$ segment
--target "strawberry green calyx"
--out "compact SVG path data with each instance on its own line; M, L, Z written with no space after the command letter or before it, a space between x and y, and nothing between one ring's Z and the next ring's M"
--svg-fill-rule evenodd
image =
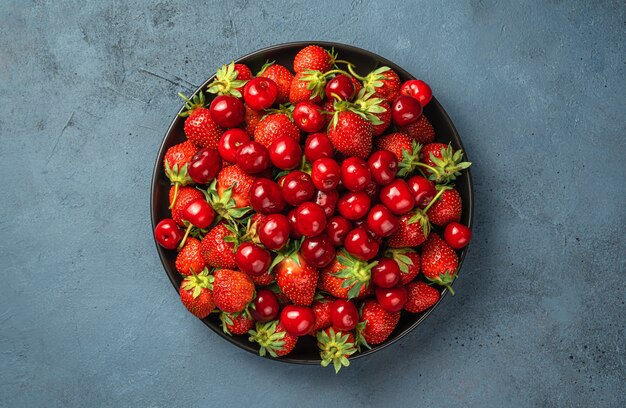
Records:
M258 77L262 75L270 66L275 65L276 61L274 61L266 60L266 61L262 67L255 76Z
M461 175L461 171L470 167L472 163L468 162L462 161L464 153L462 149L454 151L450 143L446 148L441 148L441 158L436 157L433 153L430 153L430 159L435 166L433 167L422 164L422 166L427 168L430 170L429 179L437 183L446 184L454 180Z
M289 258L299 266L301 266L301 259L299 253L300 248L302 240L296 241L290 239L284 247L284 248L279 251L274 258L268 269L269 272L272 272L274 267L284 260Z
M419 223L421 227L424 234L424 237L428 237L430 233L431 225L428 217L425 211L417 209L412 216L408 219L407 224L412 224Z
M376 261L368 264L367 262L361 261L353 257L346 252L343 248L341 252L337 257L337 261L346 267L334 274L336 277L344 279L341 286L344 288L350 288L348 292L348 300L352 299L358 296L362 287L368 287L371 277L371 270L379 263Z
M455 292L451 286L457 276L457 271L446 270L444 273L440 273L437 277L433 278L427 277L427 278L431 283L435 283L439 285L447 288L454 297Z
M217 70L214 81L213 81L207 86L207 90L209 93L221 95L231 95L238 98L242 97L241 92L237 89L244 86L247 82L246 80L237 80L238 72L235 68L235 64L233 60L229 65L224 65Z
M232 197L232 193L234 185L231 186L223 192L222 197L220 197L217 191L217 181L214 179L206 190L198 189L203 192L207 201L212 207L221 219L225 219L232 225L242 222L242 219L251 211L251 207L237 207L235 201Z
M209 274L209 270L205 267L198 275L192 270L190 275L186 277L181 285L184 290L193 290L192 298L196 298L199 296L203 289L213 290L213 276Z
M437 193L424 209L422 210L423 214L426 214L429 209L434 205L434 203L438 201L446 190L450 190L454 187L451 185L436 185L435 188L438 192Z
M257 322L255 328L249 331L249 341L255 342L260 345L259 354L260 356L264 356L267 354L274 358L278 357L277 352L282 351L285 344L286 343L284 339L286 332L276 332L278 321L277 320L264 323Z
M178 186L184 186L193 183L191 178L188 173L188 164L186 163L179 168L178 163L175 163L173 167L170 165L169 161L165 161L165 172L172 185L176 186L175 194L173 204L177 195L178 190Z
M361 346L371 350L371 347L366 340L362 334L367 324L367 320L358 323L355 329L355 333L356 345L358 351L361 352ZM363 303L359 309L359 316L362 316Z
M319 96L323 96L327 80L327 74L322 73L321 71L313 70L308 70L303 72L303 75L301 79L303 82L307 82L307 89L313 91L309 99L313 99Z
M320 350L321 364L324 367L328 366L332 361L336 375L342 367L346 367L350 365L350 363L347 356L354 354L357 350L355 344L349 341L349 335L338 331L337 332L331 327L327 332L324 330L318 332L316 336L317 340L317 344Z
M178 114L181 117L188 117L196 109L201 107L205 107L205 98L204 94L201 90L200 92L192 97L190 101L184 94L180 93L178 95L185 101L184 108L185 110Z
M261 121L271 114L278 113L280 113L286 115L289 119L289 120L293 122L293 112L295 107L292 105L288 103L284 104L280 104L278 108L268 108L263 111L267 113L261 117Z
M359 93L355 101L352 103L354 112L364 117L374 125L379 125L383 123L376 114L385 113L387 109L380 105L384 100L381 98L373 98L374 91L371 91L366 93L364 88L359 91Z
M399 248L395 249L389 249L385 252L385 256L390 258L396 261L402 273L409 273L409 266L413 266L414 264L411 258L406 255L408 253L415 253L414 249L406 248Z
M378 88L384 85L381 81L387 78L382 74L390 70L390 68L386 66L379 67L375 70L370 72L364 77L360 76L354 72L352 65L348 65L348 69L353 76L363 82L363 88L366 93L373 92Z
M422 145L416 142L417 141L412 141L412 145L410 151L406 149L402 149L402 159L398 165L399 169L397 175L401 177L405 178L411 174L420 166L427 166L419 161Z

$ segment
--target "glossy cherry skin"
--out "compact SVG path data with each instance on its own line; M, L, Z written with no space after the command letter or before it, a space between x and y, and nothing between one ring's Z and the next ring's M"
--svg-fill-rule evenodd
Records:
M207 184L217 176L222 167L222 159L217 150L208 148L203 148L196 153L192 158L188 166L188 174L195 183L202 184Z
M390 288L381 288L379 287L375 289L376 298L381 307L386 310L390 312L397 312L401 310L406 303L408 299L408 292L404 286L397 286Z
M313 327L315 323L315 314L311 308L303 306L287 305L282 310L280 318L280 323L287 333L297 337L306 335Z
M185 234L172 218L167 218L160 221L157 225L154 232L155 238L158 244L167 249L171 250L176 249Z
M343 246L345 239L346 235L353 229L351 222L343 217L339 216L334 216L329 220L327 224L326 233L330 241L335 247L339 247Z
M308 161L312 163L323 157L333 158L334 150L332 143L325 133L314 133L307 138L305 145L304 154Z
M364 261L368 261L374 258L378 252L379 248L379 243L370 236L366 228L362 227L357 227L348 233L344 242L344 246L347 252L356 258Z
M256 212L264 214L279 213L285 208L286 203L283 197L281 188L278 184L271 180L266 178L260 178L255 180L250 189L250 203L252 207Z
M218 142L218 151L223 160L234 165L236 162L237 156L237 152L242 145L250 141L249 135L243 129L229 129L223 133Z
M209 228L215 217L215 212L211 206L201 197L190 202L183 210L182 219L188 222L198 228L202 229Z
M273 165L278 168L284 170L291 170L299 166L302 160L302 149L296 140L289 136L282 136L277 139L271 144L269 149L270 159Z
M350 157L343 161L341 167L341 179L344 186L351 191L361 191L371 182L371 174L368 165L363 159L356 157Z
M210 105L211 118L220 126L226 128L232 128L240 126L243 123L245 115L245 108L241 100L231 95L218 95L213 100Z
M331 217L334 213L339 197L339 193L335 190L326 192L322 191L317 191L315 195L315 201L324 211L327 217Z
M333 328L343 331L349 331L355 328L359 320L359 316L358 311L354 303L348 300L340 299L336 299L331 306L330 313Z
M397 262L390 258L382 258L378 260L378 264L372 268L371 277L372 281L377 287L384 288L389 288L393 287L399 283L401 279L401 271Z
M250 141L242 144L237 153L236 164L248 174L253 174L262 172L268 169L271 163L270 161L269 152L267 148L261 144L255 141Z
M446 227L444 231L444 239L452 248L456 249L460 249L466 246L470 242L472 235L472 233L470 229L464 225L457 222L450 222Z
M308 264L316 268L322 268L330 264L335 259L335 249L333 245L325 234L321 234L314 237L308 237L304 239L300 248L300 253L306 262Z
M381 204L376 204L369 212L367 218L367 225L368 229L380 237L387 237L393 234L399 226L399 219L385 206Z
M308 101L304 101L296 104L292 113L293 120L297 127L306 132L311 133L317 132L322 129L326 122L325 116L320 106Z
M313 183L318 190L324 191L328 191L336 189L341 178L341 168L337 162L330 158L320 158L313 163L311 172L311 176Z
M245 102L251 109L259 111L271 107L275 102L278 95L278 88L275 82L269 78L257 77L248 81L245 86L243 95Z
M402 179L396 179L392 182L382 187L379 195L380 201L396 215L401 215L406 213L413 209L415 202L414 196L407 183Z
M406 181L408 185L413 194L415 201L415 205L421 208L425 208L435 196L437 192L435 188L435 184L431 181L421 176L413 176Z
M272 260L270 253L266 250L250 242L243 242L237 249L235 256L235 260L238 268L243 272L253 276L259 276L267 272Z
M266 322L274 320L278 317L280 310L280 304L275 294L269 290L265 289L259 289L253 303L254 307L249 309L252 316L256 321L262 322Z
M337 208L340 214L348 220L357 220L365 216L369 211L371 204L371 200L366 192L360 191L358 192L348 192L341 197L338 201Z
M297 208L293 208L288 212L287 217L289 222L290 228L290 238L295 239L300 239L302 236L297 227L297 225L296 212Z
M405 126L414 122L417 121L422 114L423 107L418 100L410 96L404 95L400 95L393 101L391 109L392 111L392 121L398 126Z
M313 197L315 191L315 187L310 176L302 171L292 171L283 178L282 181L283 197L288 204L296 206L301 204L309 200Z
M429 85L425 82L421 80L409 80L402 84L400 91L401 94L408 95L418 100L423 107L427 105L431 101L432 97L432 91Z
M337 100L337 96L339 100L350 101L354 96L355 90L354 85L350 77L340 74L336 76L327 82L325 89L325 93L328 100Z
M398 160L395 154L386 150L379 150L372 153L368 159L367 163L373 180L379 185L386 185L393 181L398 171Z
M298 230L303 236L312 237L321 234L325 230L327 222L325 212L318 204L311 202L305 202L298 207L296 211L296 219Z
M278 250L284 247L289 238L290 232L290 227L289 222L286 216L281 214L271 214L264 217L259 230L258 231L258 237L262 244L269 250Z

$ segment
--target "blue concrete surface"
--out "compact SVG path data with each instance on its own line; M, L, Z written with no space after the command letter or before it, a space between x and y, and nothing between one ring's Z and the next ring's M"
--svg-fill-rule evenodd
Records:
M625 406L625 224L626 7L624 1L442 1L350 2L323 1L313 8L294 7L287 1L181 2L62 1L1 1L0 6L0 258L3 283L0 287L0 407L80 407L267 406L335 406L558 407ZM175 93L191 91L224 62L269 44L308 39L339 41L369 49L391 59L428 82L457 125L474 165L476 202L475 237L454 297L449 297L421 327L394 346L356 362L337 377L328 369L280 364L257 358L224 342L184 310L165 275L154 248L149 221L149 184L154 157L173 113L182 105Z

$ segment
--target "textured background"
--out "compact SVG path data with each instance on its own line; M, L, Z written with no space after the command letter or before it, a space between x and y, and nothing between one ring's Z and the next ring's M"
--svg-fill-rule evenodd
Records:
M278 0L268 3L240 1L191 6L179 1L147 2L0 1L0 260L3 282L0 288L0 406L220 406L285 402L290 406L525 406L625 406L625 209L626 7L622 1L400 1L393 7L386 2L324 2L306 9ZM155 251L149 220L149 181L156 152L172 116L181 104L176 92L188 92L231 58L274 43L308 39L335 40L369 49L388 58L428 81L456 124L472 160L476 197L475 238L455 290L422 326L394 346L356 362L339 376L319 367L291 366L260 359L225 343L184 310L165 275Z

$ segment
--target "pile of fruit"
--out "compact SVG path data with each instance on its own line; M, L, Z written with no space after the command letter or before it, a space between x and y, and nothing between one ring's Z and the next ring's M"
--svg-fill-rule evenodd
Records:
M260 354L278 357L291 353L301 336L316 336L323 367L332 363L336 371L349 364L349 357L362 349L384 342L394 330L402 313L421 313L439 301L441 287L450 288L458 269L457 251L469 243L471 232L461 221L462 202L453 182L471 164L449 145L435 142L435 130L422 111L432 98L431 88L422 80L401 81L395 71L383 66L361 77L352 63L337 59L335 52L312 44L299 51L293 61L294 74L285 66L268 62L255 77L246 65L232 63L221 68L205 91L215 95L209 103L202 91L186 101L184 130L187 140L166 150L163 168L172 185L168 199L172 217L161 221L154 232L159 245L178 252L175 267L184 277L179 292L184 307L200 319L217 312L225 333L245 336L260 346ZM430 226L444 227L443 240Z

